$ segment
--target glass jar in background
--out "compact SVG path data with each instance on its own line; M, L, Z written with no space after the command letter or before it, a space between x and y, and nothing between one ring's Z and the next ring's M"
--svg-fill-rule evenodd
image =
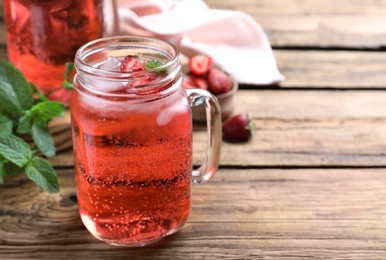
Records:
M71 91L62 89L58 90L64 78L65 68L65 63L73 62L77 49L84 44L95 39L116 34L118 25L115 4L115 0L3 0L3 4L6 27L8 58L25 76L27 80L34 83L51 99L68 104L71 96Z
M71 105L75 174L80 215L87 229L97 238L108 243L125 246L142 246L156 241L179 230L189 217L191 201L191 183L206 183L217 170L220 156L221 136L221 112L216 98L207 91L199 89L185 89L181 86L182 80L181 66L178 51L171 45L161 40L143 37L126 36L99 39L89 43L79 49L75 59L76 73L74 80L75 90L72 98ZM192 170L192 121L191 106L205 105L208 122L208 147L205 163L196 170ZM137 70L123 73L116 69L125 57L138 57L143 61L161 61L164 65L158 68Z

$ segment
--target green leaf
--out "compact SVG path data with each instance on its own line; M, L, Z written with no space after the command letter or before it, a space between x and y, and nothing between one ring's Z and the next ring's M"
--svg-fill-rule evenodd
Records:
M18 137L14 135L3 135L5 136L0 136L0 154L5 158L20 167L24 167L32 157L32 153L29 146L28 145L25 141Z
M22 73L16 68L12 64L5 60L0 60L0 102L5 110L12 114L18 114L24 110L28 109L32 106L34 101L33 98L32 91L29 84L26 80Z
M59 191L59 183L58 178L53 168L48 161L42 158L38 157L34 157L27 165L25 171L28 178L35 182L39 186L46 190L49 193L55 193Z
M49 100L43 93L40 88L35 85L35 84L31 82L29 83L32 90L34 94L36 94L38 96L39 100L44 101L49 101Z
M12 133L13 128L13 124L12 120L11 120L7 117L3 115L0 115L0 135L11 135Z
M4 167L6 174L20 174L24 172L24 168L18 166L8 161L4 163Z
M70 74L74 71L75 67L73 63L69 62L68 62L65 64L66 68L64 77L64 81L67 82L71 83L73 82L73 78L72 77L69 81Z
M158 60L153 59L155 60L151 60L144 64L143 67L148 70L154 69L160 67L164 65L165 64L162 61ZM162 72L167 70L167 68L163 68L163 69L156 70L156 72Z
M148 62L144 64L145 69L151 69L159 67L164 65L163 62L162 62L159 60L152 60L148 61Z
M33 114L31 111L27 111L24 115L19 118L18 126L17 131L17 132L21 134L25 134L30 133L32 127L33 121Z
M62 115L65 113L65 107L63 103L52 101L44 101L36 104L32 107L31 111L35 116L35 120L39 120L37 121L33 121L43 127L47 125L47 122L57 116Z
M0 162L0 184L3 184L4 181L3 178L6 174L5 168L4 166L4 162Z
M67 82L63 82L62 86L63 86L64 89L71 90L75 90L75 86L71 83Z
M73 84L73 77L71 77L71 74L73 74L75 67L73 63L69 62L67 63L66 64L66 70L65 72L63 84L62 83L63 88L71 90L74 90L75 88Z
M35 144L39 148L42 153L48 157L52 157L56 155L56 151L54 143L52 136L49 131L48 127L41 127L34 123L31 129L31 135Z

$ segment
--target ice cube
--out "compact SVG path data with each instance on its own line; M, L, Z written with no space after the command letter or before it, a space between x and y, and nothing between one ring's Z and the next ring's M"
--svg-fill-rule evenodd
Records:
M124 92L128 86L128 82L117 80L106 78L96 78L91 75L92 76L87 75L83 75L84 79L89 83L91 87L100 91L109 93L119 91Z
M156 122L157 120L158 125L160 125L160 126L168 124L171 120L174 115L174 112L170 110L164 109L166 110L161 111L158 116Z
M90 84L92 88L96 89L103 92L110 92L123 91L127 88L128 82L117 80L115 80L111 78L102 78L100 77L96 78L91 75L92 76L86 75L84 75L85 80ZM100 69L113 72L120 72L120 65L121 63L117 58L113 57L109 57L100 65L97 67Z
M120 72L120 69L121 63L117 58L113 57L108 57L105 62L99 67L100 69L115 72Z
M162 110L159 114L156 120L157 122L160 126L168 124L173 118L176 114L181 113L186 111L186 107L184 103L175 103L175 104Z

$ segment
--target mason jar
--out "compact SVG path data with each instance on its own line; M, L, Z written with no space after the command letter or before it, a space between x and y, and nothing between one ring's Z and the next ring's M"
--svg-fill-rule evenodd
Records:
M124 36L95 40L81 47L76 54L75 65L77 72L74 79L75 89L71 103L71 110L76 184L80 215L85 226L97 238L113 245L138 246L147 245L175 232L186 222L190 212L192 183L206 183L217 170L220 156L221 136L221 117L220 108L216 98L207 91L198 89L184 89L181 84L183 79L178 50L167 42L157 39L144 37ZM207 115L207 131L208 141L206 159L198 169L192 170L192 141L193 131L191 107L199 105L205 106ZM156 61L163 65L121 73L122 63L128 57L134 58L145 64Z

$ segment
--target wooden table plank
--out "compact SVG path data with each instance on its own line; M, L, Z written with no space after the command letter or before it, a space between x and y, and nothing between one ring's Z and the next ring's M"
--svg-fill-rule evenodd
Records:
M2 259L78 259L82 257L89 259L119 259L124 256L136 259L180 259L262 259L273 257L296 259L300 257L320 259L332 256L336 259L381 259L386 257L386 188L386 169L355 169L327 170L321 169L291 170L245 170L221 169L209 184L193 187L192 213L185 227L178 233L150 247L131 249L110 246L94 239L84 228L79 218L77 205L73 197L75 190L72 170L60 171L61 193L54 195L49 195L43 192L32 183L17 179L8 180L9 186L0 186L0 255Z
M386 88L386 52L346 51L303 51L295 50L291 51L285 50L275 50L274 52L280 72L286 77L286 81L280 83L280 87L291 88L339 88L343 89L348 88ZM258 86L253 87L258 89Z
M236 96L236 105L235 113L244 112L249 112L253 117L258 129L252 139L246 143L231 143L223 142L221 161L221 166L262 166L266 167L293 166L309 167L326 166L386 166L386 144L382 141L386 139L386 92L380 91L336 91L280 90L240 90ZM204 126L196 125L194 133L194 164L198 165L202 163L206 149L206 134ZM59 154L50 161L56 166L73 166L73 156L70 150ZM69 136L68 131L61 134L68 140ZM64 147L71 148L71 142L66 142Z
M257 1L245 0L225 0L221 1L215 0L205 0L209 6L213 8L238 10L246 13L250 15L263 27L269 38L273 46L277 48L286 47L314 47L323 48L327 47L344 48L371 48L376 49L386 46L386 36L384 28L386 27L386 1L372 0L328 0L324 1L306 0L289 0L285 1L279 0L261 0Z

